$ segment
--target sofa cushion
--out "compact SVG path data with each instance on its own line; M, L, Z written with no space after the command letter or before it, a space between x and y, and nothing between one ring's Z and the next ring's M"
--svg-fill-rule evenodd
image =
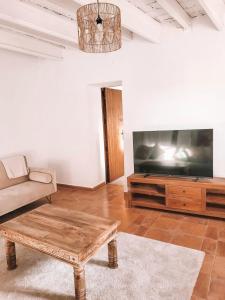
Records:
M34 181L42 183L48 184L52 182L52 176L49 174L43 172L33 171L29 173L29 179L32 181Z
M11 156L1 159L1 160L5 168L7 175L9 179L13 179L28 175L28 169L25 156L23 155L13 155L15 156Z
M50 195L50 194L54 193L54 185L52 184L47 184L31 181L28 181L0 190L0 215L2 215L14 210L27 204L32 202Z
M25 176L13 179L9 179L7 175L6 171L1 161L0 162L0 190L7 188L11 186L19 184L28 180L28 176Z

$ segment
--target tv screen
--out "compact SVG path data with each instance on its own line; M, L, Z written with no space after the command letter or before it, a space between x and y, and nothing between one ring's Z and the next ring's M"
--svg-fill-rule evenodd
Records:
M180 176L203 177L213 177L213 129L201 129L199 130L182 130L160 131L149 131L133 132L134 162L134 173L156 174Z

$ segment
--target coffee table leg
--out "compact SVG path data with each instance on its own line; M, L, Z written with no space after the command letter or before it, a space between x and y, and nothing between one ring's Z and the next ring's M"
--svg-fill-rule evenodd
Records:
M12 270L16 268L17 267L16 262L16 256L15 243L8 240L6 240L6 245L5 243L6 251L7 268L8 270Z
M74 272L75 290L75 299L78 300L86 300L86 295L85 278L85 271L83 267L74 267Z
M108 266L113 269L114 269L118 268L117 249L117 244L116 239L113 239L112 241L108 243L108 256L109 262Z

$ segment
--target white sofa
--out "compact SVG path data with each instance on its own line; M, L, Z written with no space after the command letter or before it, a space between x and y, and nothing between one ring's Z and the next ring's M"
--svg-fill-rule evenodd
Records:
M56 176L54 171L50 170L29 168L29 175L13 179L9 179L6 172L5 168L2 162L0 160L0 216L8 213L16 209L42 198L48 197L57 191Z

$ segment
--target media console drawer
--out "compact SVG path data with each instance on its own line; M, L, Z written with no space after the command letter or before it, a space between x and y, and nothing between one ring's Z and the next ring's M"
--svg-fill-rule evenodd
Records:
M201 211L203 207L202 200L202 189L197 187L177 186L173 185L169 185L168 187L167 185L167 206L174 208L188 210L197 211Z
M202 200L200 199L180 197L178 196L169 196L167 199L167 203L168 207L179 209L181 209L193 211L200 211L203 209Z
M189 198L193 199L198 200L202 199L202 189L197 187L190 187L182 186L168 185L167 188L167 192L169 197L171 197L175 196L176 198L179 197Z

